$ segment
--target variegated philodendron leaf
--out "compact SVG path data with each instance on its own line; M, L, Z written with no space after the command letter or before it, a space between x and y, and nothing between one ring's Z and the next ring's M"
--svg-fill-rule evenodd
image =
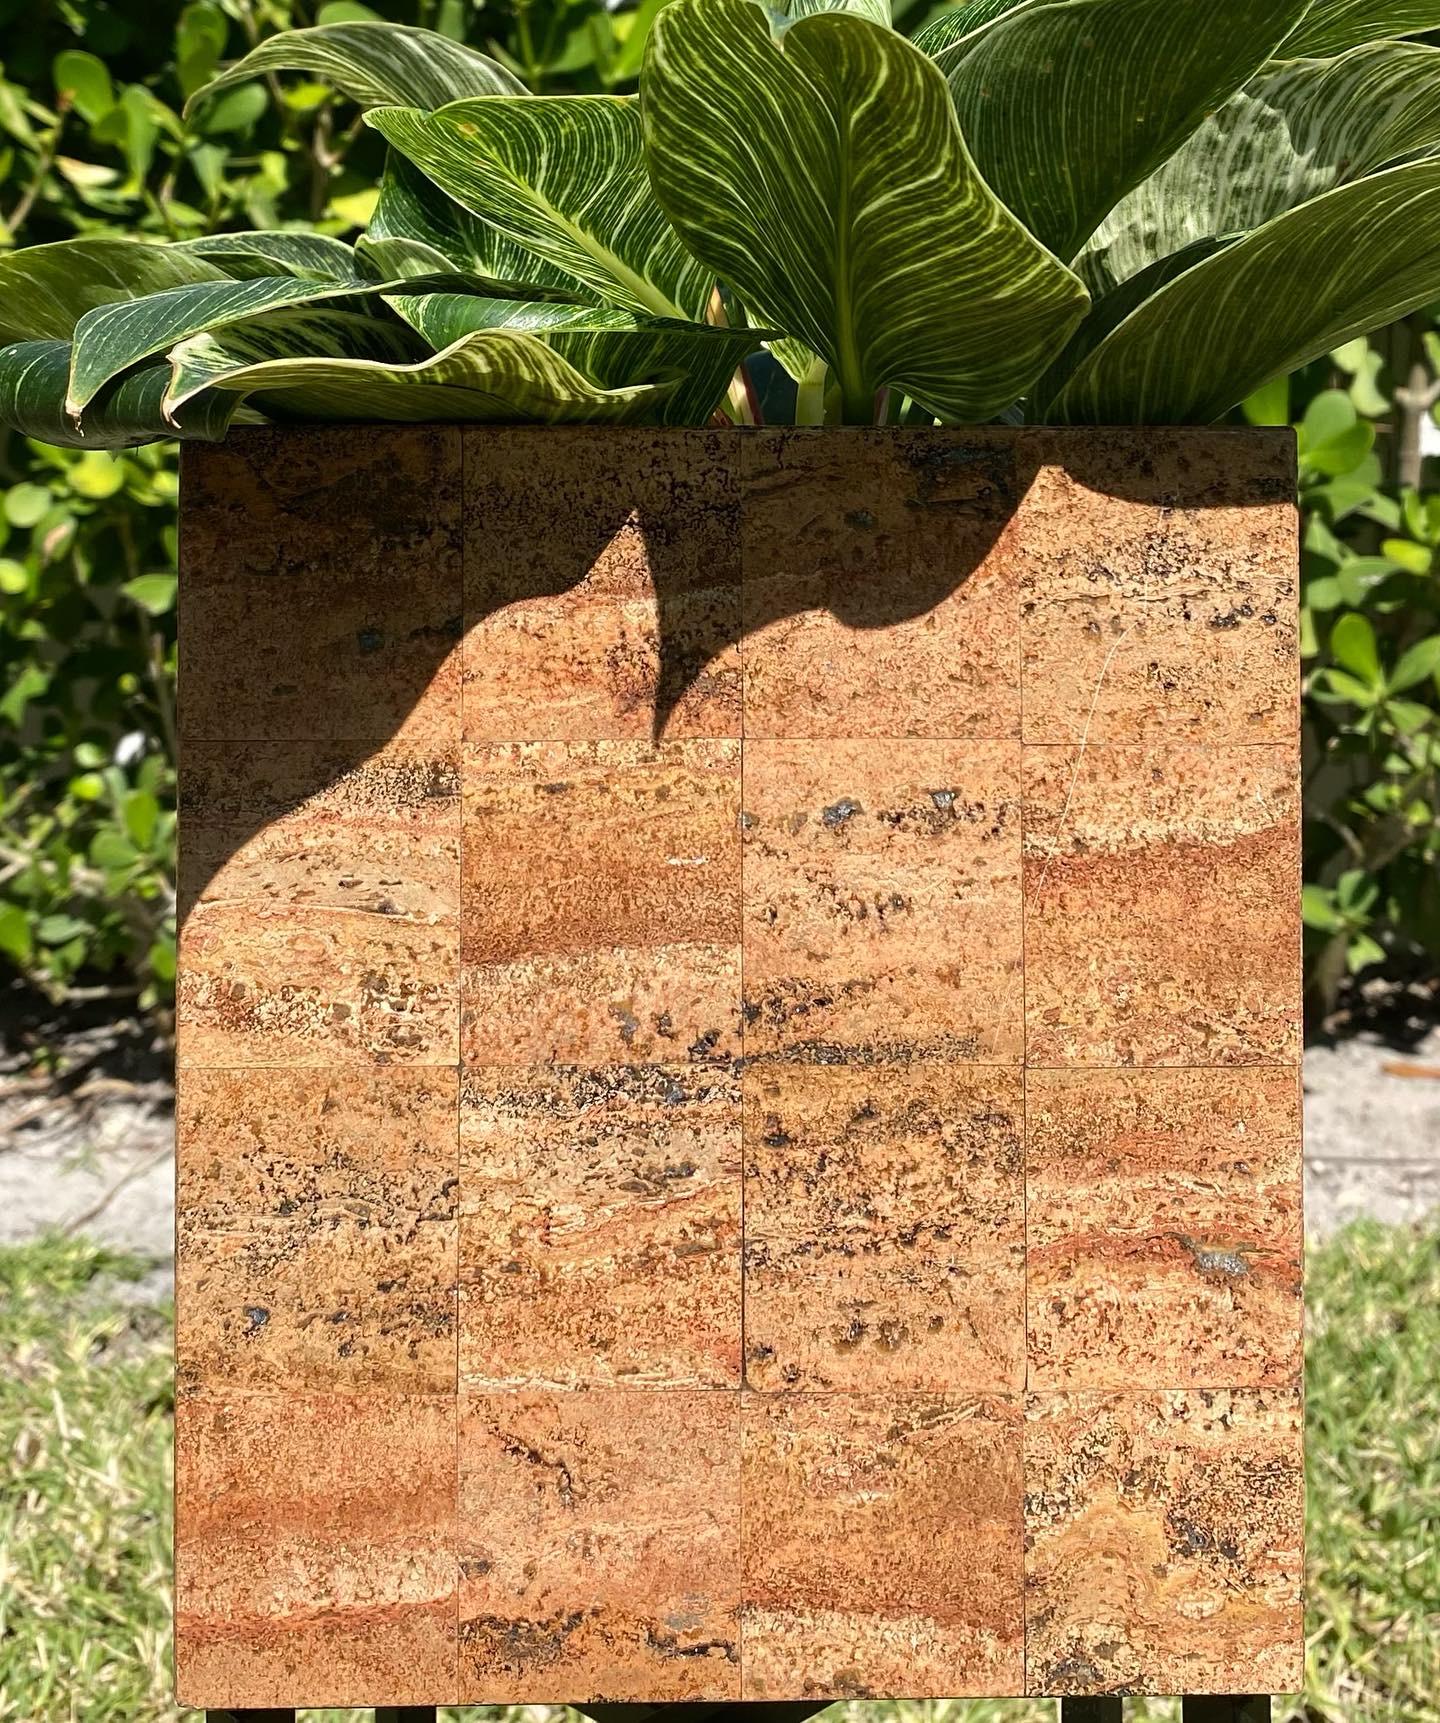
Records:
M19 342L0 351L0 423L47 444L84 448L120 448L172 437L217 441L224 436L240 404L234 396L203 394L192 401L172 420L163 409L171 369L164 363L140 367L103 388L92 403L83 428L77 426L63 408L70 359L70 344L62 339Z
M448 195L512 241L583 284L605 301L638 314L702 320L712 291L711 274L686 251L654 197L646 173L637 100L632 97L580 96L489 99L456 103L429 114L413 108L381 108L367 115L368 122Z
M967 4L961 4L941 13L915 33L913 40L916 46L939 62L944 70L950 52L981 28L1018 7L1031 5L1035 0L968 0Z
M365 107L392 104L438 107L465 96L522 94L525 86L500 63L439 33L391 22L362 20L281 32L262 41L244 57L192 95L186 105L187 115L225 88L282 71L304 72Z
M177 242L166 248L212 263L234 279L283 274L318 280L352 280L360 272L355 250L343 241L322 234L300 231L254 231L210 235Z
M448 268L493 283L495 294L558 297L572 302L593 303L597 295L578 278L509 238L447 195L394 148L388 154L379 198L367 230L357 247L367 266L378 273L399 278L434 274Z
M226 271L177 247L106 237L84 237L0 254L0 343L43 338L68 339L80 318L95 307L182 285L226 279Z
M868 19L877 25L889 28L892 24L891 0L758 0L759 4L778 17L792 22L801 18L827 12L849 12Z
M1082 272L1097 293L1202 238L1243 233L1304 202L1419 151L1440 147L1440 49L1410 43L1379 43L1324 60L1297 60L1270 68L1210 118L1168 162L1126 198L1097 231L1081 262Z
M1440 28L1440 0L1317 0L1280 50L1280 58L1333 55L1362 44L1417 35Z
M647 154L657 194L688 246L732 288L760 321L804 342L830 364L841 386L847 420L869 422L876 390L892 384L944 419L987 419L1012 401L1069 333L1087 302L1081 282L1028 234L987 187L963 146L943 77L928 59L898 35L855 16L832 12L803 19L774 34L753 0L677 0L656 19L641 80Z
M1440 160L1429 159L1403 165L1338 188L1285 213L1187 269L1134 310L1081 362L1045 414L1054 422L1102 424L1210 422L1272 378L1292 371L1352 338L1395 320L1433 299L1440 276Z
M204 282L154 293L144 299L104 305L86 313L74 328L72 364L65 409L77 417L107 382L141 360L161 352L192 335L289 305L376 292L397 282L379 283L357 278L349 282L319 281L283 276Z
M659 416L662 423L703 424L721 404L737 366L762 345L762 332L641 318L612 307L592 307L495 300L444 293L423 295L387 295L387 303L436 349L481 329L522 330L544 341L600 387L614 389L649 382L671 382L674 386Z
M1204 238L1156 261L1097 298L1068 343L1037 380L1028 393L1027 404L1030 417L1042 420L1050 403L1081 364L1127 317L1168 283L1241 236L1233 235L1222 238Z
M250 326L199 335L178 346L169 357L178 377L203 374L219 389L250 397L270 418L354 421L528 423L650 422L657 418L673 385L667 383L609 390L598 387L553 349L527 333L484 331L466 336L436 355L408 364L328 357L257 358Z
M237 372L263 361L304 358L343 358L407 364L421 361L430 356L433 346L406 324L325 306L276 311L207 332L215 337L195 336L176 344L170 355L171 376L163 405L168 419L179 412L198 395L224 383Z
M1016 7L941 56L966 144L990 187L1037 238L1065 260L1072 260L1114 204L1170 156L1208 114L1262 67L1305 10L1306 0L1055 0Z

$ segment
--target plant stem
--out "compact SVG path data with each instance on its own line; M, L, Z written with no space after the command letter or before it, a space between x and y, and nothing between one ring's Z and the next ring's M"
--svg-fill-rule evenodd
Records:
M846 425L872 425L875 420L875 397L873 391L842 377L842 423Z
M821 426L824 422L824 404L828 367L824 360L816 359L802 380L798 380L795 413L795 424L801 426Z

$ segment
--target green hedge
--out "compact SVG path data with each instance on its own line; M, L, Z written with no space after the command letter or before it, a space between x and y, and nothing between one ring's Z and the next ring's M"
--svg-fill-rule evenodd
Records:
M164 1016L174 979L174 451L156 446L118 456L51 449L8 435L0 457L0 961L57 999L99 987ZM1246 404L1253 422L1299 421L1306 525L1307 940L1316 995L1327 999L1348 968L1440 955L1437 804L1440 743L1439 497L1420 489L1422 442L1440 363L1434 317L1419 317L1336 355ZM369 217L381 144L320 84L241 85L186 122L182 102L217 66L276 29L372 12L350 0L314 7L292 0L229 0L166 8L137 0L62 0L37 14L29 0L0 0L0 36L12 53L0 69L0 243L21 246L104 228L175 237L234 227L309 226L350 235ZM612 11L599 0L418 0L385 12L486 46L540 90L631 88L645 31L663 0ZM925 0L895 7L905 27L926 17Z

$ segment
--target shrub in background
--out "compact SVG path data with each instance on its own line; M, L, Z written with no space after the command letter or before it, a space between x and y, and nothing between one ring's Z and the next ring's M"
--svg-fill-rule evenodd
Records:
M0 728L0 952L49 990L106 982L163 1008L173 973L172 827L173 463L167 444L111 456L48 448L11 435L5 445L7 543L0 547L0 652L7 665ZM1432 320L1418 313L1398 335L1352 345L1246 404L1257 421L1301 417L1306 511L1307 720L1312 742L1307 913L1317 983L1392 951L1437 951L1432 797L1438 717L1434 666L1423 668L1435 627L1429 505L1400 484L1420 477L1413 444L1424 411L1412 409L1436 373ZM0 89L0 127L8 136L0 198L11 244L116 230L185 239L213 231L284 226L349 238L371 218L383 159L381 142L318 73L233 85L185 118L182 103L222 64L282 27L365 15L362 6L193 5L178 12L163 64L153 62L154 10L76 0L40 29L9 32L29 57L8 62ZM535 89L600 91L632 87L656 1L616 14L589 0L486 8L448 1L404 16L475 43ZM1387 225L1382 250L1399 256L1415 235L1403 214ZM1358 9L1321 0L1329 31Z

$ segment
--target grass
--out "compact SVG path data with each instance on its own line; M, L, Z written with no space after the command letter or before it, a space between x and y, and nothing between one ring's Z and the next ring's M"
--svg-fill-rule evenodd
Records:
M50 1238L0 1250L0 1493L0 1721L12 1723L158 1723L180 1717L169 1701L170 1312L143 1295L143 1264L81 1241ZM1440 1723L1440 1228L1391 1230L1363 1222L1312 1254L1309 1269L1310 1335L1307 1359L1309 1451L1309 1609L1306 1695L1277 1714L1314 1723ZM1054 1723L1050 1701L836 1705L826 1723ZM568 1715L557 1707L442 1712L447 1720L493 1718L499 1723L559 1723ZM1173 1701L1131 1704L1131 1723L1169 1723L1179 1715ZM339 1723L364 1713L310 1712L308 1723Z

